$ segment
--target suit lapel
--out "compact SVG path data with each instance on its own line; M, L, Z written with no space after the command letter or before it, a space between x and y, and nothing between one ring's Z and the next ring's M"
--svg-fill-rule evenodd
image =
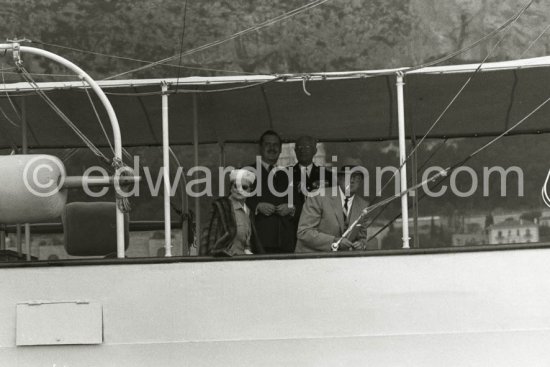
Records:
M344 221L343 210L339 191L337 188L337 195L335 196L331 196L331 203L339 225L341 233L345 232L344 231L345 226ZM333 189L329 189L330 192Z
M350 224L352 223L360 216L362 209L357 195L356 194L353 200L352 205L350 212L349 220Z
M308 185L312 185L315 182L319 180L319 167L314 164L313 163L309 178L308 179Z

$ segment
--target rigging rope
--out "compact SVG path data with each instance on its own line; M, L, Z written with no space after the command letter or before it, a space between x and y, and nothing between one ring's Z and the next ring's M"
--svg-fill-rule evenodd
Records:
M111 164L114 169L119 175L119 177L129 176L132 171L133 174L133 170L130 167L126 166L122 160L114 156ZM117 199L116 201L118 207L122 213L127 213L131 211L131 206L128 197L119 193L118 190L115 190Z
M550 28L550 23L540 34L527 48L520 56L521 59L531 48Z
M548 103L550 99L549 97L528 114L511 127L472 153L467 157L458 163L446 169L447 175L440 180L434 187L440 184L447 177L449 172L455 169L469 160L509 133ZM480 69L483 63L487 60L489 56L502 41L505 37L501 37L501 39L497 42L477 68L474 73L459 90L455 96L419 142L417 146L411 151L400 168L409 160L413 153L417 150L419 145L426 139L429 133L441 119L441 118L475 75ZM541 195L546 205L550 208L550 197L547 192L547 185L550 178L550 171L549 171L541 191ZM381 202L386 204L372 221L369 225L373 223L387 207L390 202L404 195L391 197ZM399 218L402 214L399 214L390 221L372 236L367 239L370 240L374 238ZM534 1L529 1L521 10L512 20L507 26L516 22L519 18ZM528 47L523 54L534 45L534 43L550 28L550 24ZM381 191L387 186L396 175L397 170L384 186ZM433 154L423 163L422 167L435 155ZM378 208L380 203L377 203L371 210ZM419 201L428 195L424 192ZM405 194L412 190L408 189Z
M548 182L550 178L550 170L549 170L541 190L541 196L545 205L548 207L550 207L550 197L548 193L547 188Z
M19 120L20 121L21 121L21 117L19 113L15 107L13 102L8 92L6 91L5 90L5 94L11 105L15 113ZM3 109L1 112L12 125L16 127L19 127L19 125L14 122L10 119L8 117L5 113ZM3 68L1 74L3 84L5 88L6 83L5 82L4 73Z
M73 131L84 143L94 154L105 162L109 164L111 161L94 145L92 141L85 136L85 135L63 112L40 88L26 69L22 65L18 67L20 68L22 77L32 86L37 95L39 95L52 109Z
M198 52L204 49L218 45L243 35L281 21L320 5L329 0L318 0L300 7L257 25L236 33L228 38L212 42L180 54L161 60L153 62L145 60L102 53L70 47L39 41L31 41L34 43L73 51L118 59L143 63L148 64L140 68L134 69L106 78L111 79L134 72L142 70L162 64L168 66L208 71L223 72L242 74L255 74L242 71L238 71L214 69L168 64L168 61ZM515 15L506 20L501 26L478 40L463 48L434 61L407 68L403 68L403 72L407 72L438 64L448 60L460 54L468 51L483 42L491 38L502 30L506 28L512 23L516 21L518 17L522 15L525 10L530 7L534 0L531 0ZM392 72L385 74L379 74L374 76L390 75L394 73ZM50 75L56 76L55 73ZM540 38L544 32L538 37Z
M103 133L112 152L114 156L115 155L115 151L113 145L112 145L106 130L103 124L98 112L87 88L84 88L85 91L89 101L93 109L94 113ZM83 80L83 84L87 84L84 82Z
M186 22L187 10L188 0L185 0L183 16L182 32L180 40L179 58L178 65L176 83L176 94L179 87L179 81L181 68L180 68L182 60L183 44L183 39L184 41Z
M312 9L330 0L316 0L285 13L238 32L226 38L212 42L206 44L187 51L161 60L156 61L147 65L108 77L105 79L113 79L128 74L145 70L176 59L176 58L190 55L227 42L252 32L254 32L282 21L308 10Z
M539 110L550 101L550 97L549 97L523 118L511 127L486 144L475 151L471 154L472 157L476 155L491 145L498 140L506 135L518 126Z
M19 125L9 118L9 117L1 106L0 107L0 112L8 122L10 124L15 127L19 127Z
M81 89L84 89L86 93L90 103L94 111L97 120L106 139L111 150L113 154L113 156L116 154L113 146L111 142L108 134L100 116L86 85L83 80L84 87ZM133 160L133 156L123 147L122 152L125 157L131 161Z
M61 157L61 161L65 163L67 161L74 156L78 152L78 148L71 148L66 150L64 155Z
M439 64L455 57L472 49L487 40L492 38L517 20L532 4L535 0L530 0L527 4L522 7L519 12L509 18L499 27L471 44L436 60L412 67L406 68L402 71L408 72ZM322 4L329 0L319 0L303 6L282 15L239 32L224 39L212 42L185 52L180 56L187 56L204 50L208 48L213 47L246 34L260 29L278 22ZM152 67L171 61L181 55L175 55L170 57L121 73L105 78L108 79L113 79L127 74L145 70Z
M501 134L491 140L487 143L470 154L460 161L445 169L446 175L432 187L432 189L438 185L451 174L450 173L486 149L491 145L505 136L514 129L524 122L543 107L550 102L550 97L549 97L541 103L511 127ZM394 200L401 197L411 191L411 189L386 199L379 203L367 208L370 211L379 207L381 202L383 206ZM370 237L369 240L376 237L384 229L391 225L395 220L401 216L401 214L397 215L380 230ZM428 195L424 192L419 201ZM425 183L433 179L435 176L429 180L423 182ZM550 178L547 177L546 184ZM436 175L443 176L440 173ZM545 191L546 185L543 188ZM417 188L417 184L414 188Z
M10 138L9 134L5 131L4 132L4 128L0 125L0 132L2 132L2 135L7 138L6 139L12 151L17 151L18 147L16 143ZM6 90L5 92L6 96L8 99L20 121L22 119L21 118L14 106L10 96L8 92ZM11 124L17 127L19 126L16 124L8 118L3 109L2 108L2 113ZM5 86L4 73L3 68L1 74L4 86Z
M189 208L185 206L187 202L187 197L185 188L187 184L187 179L185 173L178 176L181 179L179 187L181 196L181 209L176 206L172 201L170 202L171 206L182 219L182 223L183 222L193 219L189 212ZM176 163L176 168L178 169L181 167L183 171L183 166L175 153L171 147L169 147L169 152L173 159ZM193 225L188 227L193 228Z
M129 61L140 63L150 64L155 61L132 58L110 54L101 53L82 49L54 44L41 41L31 41L33 43L45 46L63 49L81 53L94 55L104 57ZM256 75L256 73L242 71L222 69L207 68L201 67L196 67L188 65L179 65L166 63L162 65L164 66L194 70L207 71L227 73L238 74L245 74Z
M474 72L468 78L459 89L455 95L443 110L427 131L409 153L404 160L399 166L397 170L393 172L392 176L390 177L382 187L380 191L382 192L388 186L401 170L410 160L413 155L418 149L438 123L439 123L450 108L458 98L477 73L480 71L482 66L496 47L493 47L490 51L478 66ZM373 220L374 221L381 215L385 208L383 208ZM503 38L501 38L495 46L501 42ZM431 159L434 155L432 154ZM428 162L426 161L424 165Z
M489 51L472 74L468 78L459 89L455 95L421 138L397 169L383 186L381 190L382 191L387 187L400 171L410 160L413 155L435 127L442 119L467 86L481 69L483 65L489 58L504 39L503 35ZM518 13L507 21L503 26L499 27L499 32L504 30L514 24L531 5L533 2L532 0L524 6ZM371 222L371 224L382 214L387 207L386 206L379 212ZM434 155L433 153L422 166L424 166ZM494 36L499 33L497 32L492 35Z
M439 64L455 57L472 49L481 43L487 40L492 38L506 28L517 21L521 16L532 4L536 0L531 0L523 6L518 13L509 18L498 28L469 45L463 48L445 56L430 62L425 63L414 67L409 68L403 72L408 72Z
M431 132L442 119L454 103L473 79L479 72L484 64L504 39L504 35L495 44L480 63L473 73L472 73L459 89L455 95L432 124L416 145L407 156L404 162L407 162L413 154L417 151L419 147L425 140ZM400 168L405 164L403 163Z
M422 170L431 160L446 144L448 140L448 138L446 138L442 141L441 141L437 148L436 147L433 151L426 159L421 165L418 169L418 171Z

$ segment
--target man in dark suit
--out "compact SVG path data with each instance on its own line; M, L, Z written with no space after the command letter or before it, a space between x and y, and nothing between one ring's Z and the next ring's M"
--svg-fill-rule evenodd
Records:
M295 209L290 201L289 194L289 176L286 170L276 166L281 151L282 141L280 137L276 132L268 130L261 137L259 142L260 154L260 165L257 174L258 178L256 187L252 196L247 199L247 204L254 214L255 225L259 239L266 253L294 253L296 238L295 226L293 220Z
M359 195L363 180L363 173L357 172L356 167L345 166L338 170L337 186L323 189L318 195L307 197L298 225L296 252L308 252L329 251L333 250L333 244L341 237L351 224L361 216L362 212L368 205L367 201ZM363 220L341 241L338 250L367 250L367 229Z
M307 194L321 188L331 186L332 180L332 175L330 170L316 165L313 161L313 159L317 152L316 139L310 136L301 136L296 140L294 149L298 161L293 167L293 178L294 200L295 212L294 219L295 229L297 230L300 217Z

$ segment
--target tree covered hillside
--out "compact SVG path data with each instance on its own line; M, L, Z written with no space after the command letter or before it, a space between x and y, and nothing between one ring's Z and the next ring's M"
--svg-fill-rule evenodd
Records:
M331 0L292 17L224 43L183 57L181 61L187 68L181 71L181 75L207 75L232 73L292 73L370 69L416 65L460 49L494 30L519 11L526 1L504 0ZM112 0L0 0L0 35L4 38L20 38L127 58L154 61L177 54L181 50L188 51L229 36L312 2L304 0L256 1ZM532 48L528 47L546 27L550 19L550 2L536 0L515 24L501 35L505 38L491 59L496 60L546 55L550 46L550 38L543 35ZM84 53L51 46L46 46L80 65L96 78L102 78L141 66L141 62ZM493 39L450 61L456 63L481 60L498 39ZM125 77L177 76L177 71L174 67L163 66ZM52 72L50 64L40 64L44 71ZM185 31L181 41L185 13ZM170 63L179 64L178 58Z
M298 73L373 69L418 65L437 59L469 45L498 28L517 13L529 1L503 0L330 0L296 15L212 47L197 49L274 18L312 2L308 0L201 1L167 0L0 0L0 35L3 39L26 38L75 62L97 79L115 76L150 62L176 55L182 50L185 56L175 58L167 65L161 65L138 72L121 75L116 78L172 77L198 75L226 75L256 73ZM451 214L457 212L486 212L497 208L540 207L539 194L548 166L544 159L549 137L545 136L522 136L504 139L467 164L477 172L482 172L484 166L500 165L505 168L516 165L524 171L524 197L518 197L518 184L511 181L508 192L517 194L502 198L497 190L491 190L490 197L483 197L481 188L471 197L465 199L450 195L439 199L427 199L421 202L420 214ZM534 0L531 5L509 29L446 62L461 63L481 61L491 50L490 61L549 55L550 51L550 1ZM427 143L419 152L418 164L448 166L486 143L486 138ZM361 157L373 172L375 166L398 165L393 142L382 143L327 145L327 154ZM136 205L136 218L160 217L163 200L153 201L139 198ZM227 147L227 165L250 161L249 157L257 152L255 146ZM67 72L42 59L25 59L33 73L62 74ZM84 153L72 155L69 165L70 174L81 174L91 160ZM201 164L216 166L219 161L217 149L205 145L201 150ZM160 168L160 151L143 149L135 152L147 156L145 164ZM10 61L0 57L5 81L19 81L20 77L11 69ZM188 147L175 147L185 168L192 164L192 150ZM44 80L75 79L70 77L45 75L37 78ZM460 175L458 184L464 189L468 189L469 177Z

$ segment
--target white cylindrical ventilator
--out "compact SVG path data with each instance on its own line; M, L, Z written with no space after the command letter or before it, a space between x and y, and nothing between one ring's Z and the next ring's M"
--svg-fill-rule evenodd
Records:
M51 220L60 217L67 200L67 191L60 188L66 175L65 168L61 160L54 156L41 154L30 154L28 155L20 155L0 156L0 224L32 223Z

